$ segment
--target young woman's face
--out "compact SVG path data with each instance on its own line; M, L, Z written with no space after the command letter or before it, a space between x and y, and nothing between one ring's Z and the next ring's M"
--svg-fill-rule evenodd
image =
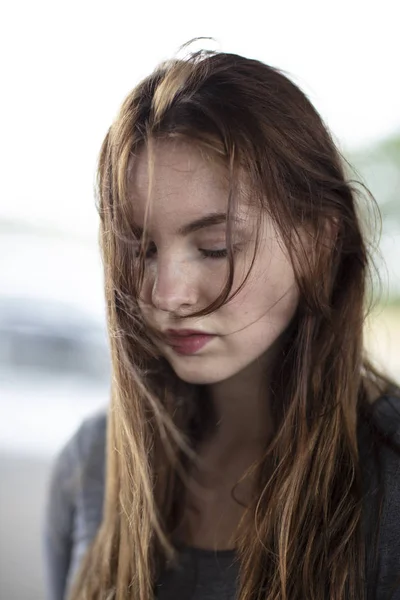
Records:
M151 179L151 208L146 223L148 242L144 282L140 298L140 305L145 321L167 336L165 342L159 342L161 351L179 377L186 382L200 384L211 384L223 381L237 374L258 359L268 356L267 352L287 327L295 312L298 302L298 293L291 264L269 219L265 219L261 227L259 246L252 271L242 290L229 302L213 313L202 317L193 318L189 315L208 306L217 298L224 286L228 272L228 261L226 257L225 219L228 197L226 174L221 166L215 165L205 159L197 148L183 142L158 141L154 151L155 167ZM243 200L238 202L237 219L233 229L233 241L235 249L235 275L233 291L241 284L250 266L254 251L257 213ZM135 225L143 229L149 187L148 156L144 149L134 162L130 178L130 191Z

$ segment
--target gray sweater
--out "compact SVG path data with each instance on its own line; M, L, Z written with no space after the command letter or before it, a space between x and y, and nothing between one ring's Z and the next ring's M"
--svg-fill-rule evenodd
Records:
M48 593L48 600L63 600L76 573L83 556L96 533L101 520L104 489L106 412L88 418L59 454L53 468L50 482L45 523L45 552ZM366 588L368 600L400 600L400 454L389 442L400 448L400 398L383 396L374 403L373 421L382 437L378 447L377 464L374 457L371 427L367 422L359 419L359 445L364 488L363 515L367 551L366 564ZM235 600L238 567L233 550L216 552L181 546L180 551L180 565L178 569L166 571L157 586L157 599L162 600ZM374 541L373 535L378 516L376 505L379 489L383 494L383 509L380 520L380 536L378 542ZM377 569L372 568L376 543L378 544L378 558ZM378 471L382 478L382 485L378 490ZM393 595L389 591L396 585Z

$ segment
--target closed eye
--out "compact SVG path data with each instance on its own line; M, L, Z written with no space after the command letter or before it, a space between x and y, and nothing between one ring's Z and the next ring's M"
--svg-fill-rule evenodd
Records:
M200 252L203 258L222 259L227 257L227 250L226 248L215 250L211 250L207 249L199 248L199 252ZM146 259L152 258L156 254L157 250L155 243L149 243L146 250L145 255ZM135 254L138 259L140 253L139 248Z
M228 254L228 252L227 248L217 249L219 250L214 250L202 249L200 248L199 250L201 254L202 254L204 258L219 259L227 258ZM234 254L237 254L240 250L242 245L238 243L233 245L232 250Z
M215 250L199 249L199 250L205 259L206 258L219 259L228 257L227 256L227 250L226 248L224 249Z

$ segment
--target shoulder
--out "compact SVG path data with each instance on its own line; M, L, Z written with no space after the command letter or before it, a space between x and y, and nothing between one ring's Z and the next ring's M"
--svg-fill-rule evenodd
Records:
M75 447L79 454L87 457L95 446L104 445L106 432L107 418L106 410L100 410L84 420L66 446L70 448Z
M400 396L389 395L379 397L372 406L368 423L366 438L369 442L368 450L370 458L373 458L378 466L385 484L385 495L387 498L400 495L400 479L396 477L400 472Z
M52 466L45 512L44 530L45 569L49 596L58 600L64 598L66 590L91 540L95 535L101 521L104 489L106 434L107 417L105 410L85 419L75 433L59 452Z
M62 448L58 454L54 462L52 472L52 477L58 479L60 484L66 487L70 487L71 494L73 491L75 481L76 485L79 479L82 484L82 474L90 469L101 472L104 468L105 458L106 432L107 416L105 411L100 411L84 420L74 434Z
M105 410L97 413L85 419L73 435L59 452L53 463L50 476L49 489L49 502L61 517L62 507L66 515L68 509L70 514L78 505L87 504L89 500L101 504L104 484L107 416ZM95 488L98 496L101 492L101 497L96 498L91 492Z
M74 434L62 449L54 464L54 477L62 475L64 487L75 504L87 504L90 500L95 503L96 499L92 491L96 490L99 504L102 500L105 475L106 443L107 415L105 410L98 412L84 420Z
M380 463L384 496L384 509L382 526L387 525L384 530L385 538L381 540L387 548L396 547L398 551L398 564L400 564L400 396L384 396L377 401L374 412L377 427L380 437L378 444L378 452ZM392 543L396 540L396 545L392 547Z
M85 419L67 445L66 450L72 452L77 458L80 464L94 468L96 464L100 468L104 468L106 440L107 415L105 410L102 410Z
M392 439L395 443L400 444L400 391L398 395L385 395L377 399L373 405L373 414L378 428L384 437Z
M384 497L384 504L383 523L388 525L387 530L385 530L386 540L389 545L393 535L397 540L397 545L399 553L398 558L400 565L400 396L382 396L376 403L373 408L373 414L378 436L375 443L377 448L376 452L382 483L382 489Z
M370 449L373 445L385 457L393 457L397 455L397 449L400 449L400 390L398 395L382 395L371 404L364 406L360 414L359 429L359 443L361 452Z
M363 436L360 448L360 456L365 496L364 496L366 543L369 560L367 568L371 577L374 563L377 570L375 587L378 584L379 594L375 597L385 597L393 585L399 585L400 545L400 396L386 395L376 399L369 412L368 419L363 425ZM396 591L393 599L400 598L400 586ZM374 547L375 558L372 552Z

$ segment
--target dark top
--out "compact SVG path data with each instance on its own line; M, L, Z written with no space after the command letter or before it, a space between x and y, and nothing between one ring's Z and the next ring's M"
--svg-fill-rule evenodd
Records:
M101 521L104 489L106 428L106 413L99 413L85 421L59 454L52 470L45 518L45 551L48 593L48 600L64 600L84 554L95 535ZM366 581L368 600L400 599L400 455L385 439L400 447L400 398L383 396L373 405L373 421L383 438L378 448L377 464L374 457L371 427L366 421L360 419L358 433L364 491L363 516L367 550ZM235 550L221 551L206 550L180 546L180 568L166 571L157 586L157 599L162 600L235 600L238 564L234 562ZM380 488L383 494L383 507L380 522L380 536L378 542L378 558L377 571L372 568L375 544L373 536L378 517L377 504ZM382 476L382 486L378 489L378 472ZM392 596L390 592L395 583L399 584Z

